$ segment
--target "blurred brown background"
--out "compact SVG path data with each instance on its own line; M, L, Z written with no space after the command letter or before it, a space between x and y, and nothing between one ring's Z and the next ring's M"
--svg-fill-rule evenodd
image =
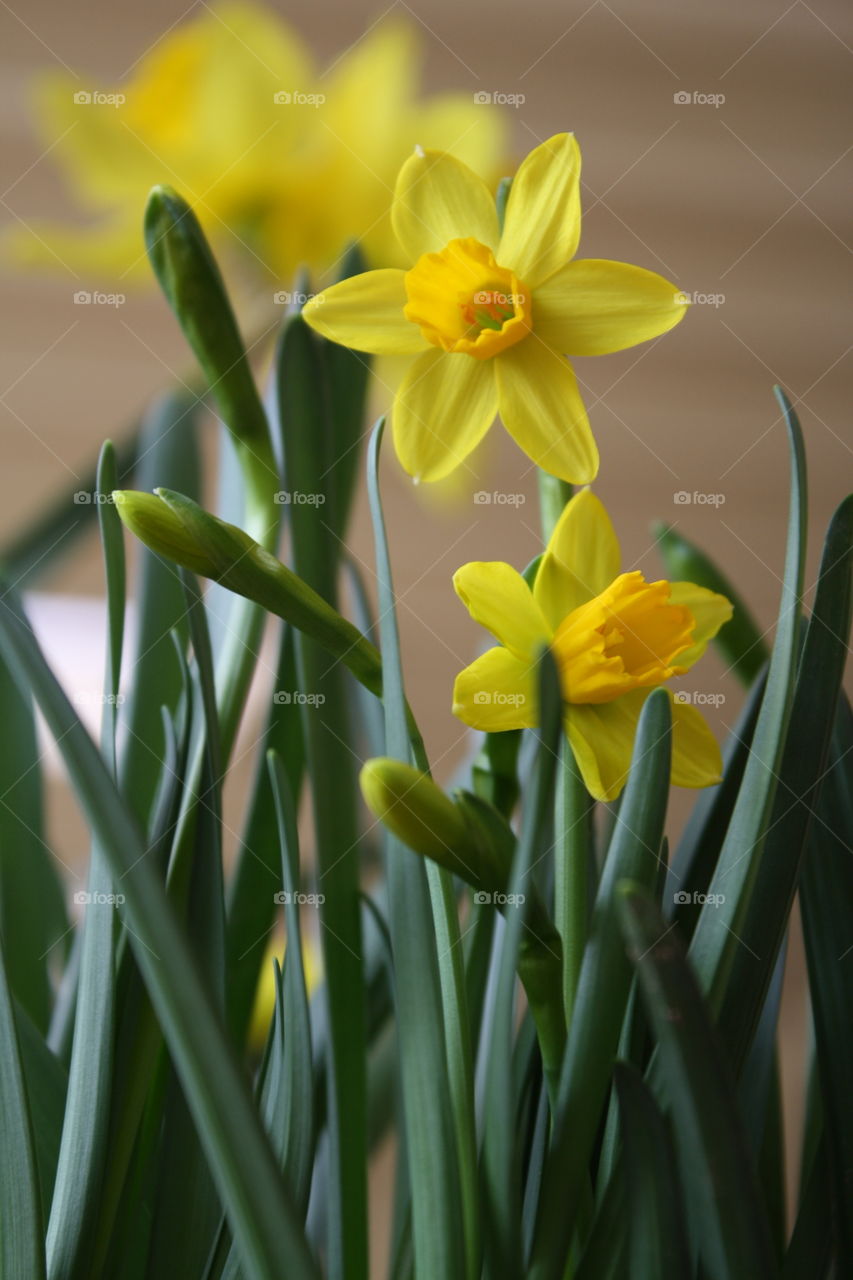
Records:
M577 362L604 463L597 490L611 508L627 562L654 578L661 572L648 529L653 517L674 523L721 562L770 630L778 598L787 502L787 450L771 385L781 381L800 412L809 448L811 541L806 582L814 582L823 529L850 481L849 370L850 227L847 219L853 39L849 7L838 0L791 3L580 3L434 0L410 4L398 1L386 11L407 18L422 34L426 88L524 95L509 115L517 155L557 130L574 129L584 151L584 221L580 255L621 259L660 271L701 299L671 336L620 355ZM115 435L187 359L182 341L156 292L131 295L119 321L109 308L75 309L68 278L24 275L6 267L0 351L4 464L0 481L0 540L82 472L106 435ZM417 496L394 460L386 457L385 482L409 691L439 775L446 777L461 756L463 733L449 712L451 680L483 641L452 593L450 574L463 560L505 558L521 567L539 550L535 476L509 439L495 432L453 503ZM35 70L66 64L109 86L175 22L206 7L153 1L119 10L104 0L74 5L33 0L3 7L2 187L10 221L60 212L68 196L28 120L28 81ZM317 0L310 6L276 6L312 44L321 59L339 56L384 9L360 0ZM49 576L45 585L60 592L100 594L100 572L93 542ZM712 718L721 735L737 716L739 692L711 654L690 685L727 698ZM362 503L352 546L370 570L372 543ZM524 494L518 508L472 501L477 491ZM800 1040L797 988L788 1003L788 1025ZM673 501L680 493L721 495L715 504Z

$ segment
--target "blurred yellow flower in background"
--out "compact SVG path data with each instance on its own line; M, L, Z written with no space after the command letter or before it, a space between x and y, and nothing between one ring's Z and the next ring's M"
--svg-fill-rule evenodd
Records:
M276 983L273 962L275 958L283 968L286 946L285 939L277 933L267 946L258 981L248 1034L248 1042L252 1051L259 1055L263 1053L275 1009L276 993ZM310 999L322 980L322 958L319 945L310 937L302 936L302 954L306 987Z
M262 275L288 282L300 264L319 274L331 269L349 241L358 240L369 261L394 264L400 258L390 226L389 212L396 173L415 143L443 149L497 177L505 140L500 108L476 103L469 92L418 98L419 60L415 31L400 22L381 21L322 71L296 32L271 11L246 3L227 3L204 9L201 16L176 27L136 64L129 77L117 85L86 86L72 75L50 73L36 87L40 139L62 165L75 199L89 220L85 225L33 221L9 235L17 259L54 266L59 262L110 279L147 275L141 227L144 203L151 186L165 182L177 187L193 206L217 252L246 260Z

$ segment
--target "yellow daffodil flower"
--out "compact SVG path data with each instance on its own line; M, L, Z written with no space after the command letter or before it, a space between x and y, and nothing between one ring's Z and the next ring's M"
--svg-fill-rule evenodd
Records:
M614 800L626 781L638 717L649 691L692 667L718 630L733 614L727 598L689 582L647 582L640 571L620 573L620 552L615 532L603 504L587 489L571 498L554 530L531 589L521 575L504 562L468 563L454 575L454 587L473 618L501 641L460 673L455 682L453 712L476 730L499 731L537 725L535 670L539 650L549 644L558 663L564 702L564 726L587 789L596 799ZM673 716L672 782L683 787L705 787L721 780L720 750L700 712L671 695Z
M277 959L282 967L284 962L285 941L276 935L268 944L260 972L248 1033L248 1043L253 1052L259 1055L263 1052L267 1039L275 1008L276 988L273 959ZM303 937L302 954L307 993L310 997L318 987L322 978L322 959L320 949L316 942L309 937Z
M53 71L37 84L37 117L43 146L61 162L80 208L94 219L88 226L30 221L13 234L17 257L110 278L147 274L141 228L142 211L151 186L164 183L177 187L193 206L218 254L231 253L240 263L289 284L301 264L318 274L333 267L350 241L358 239L369 261L391 262L395 244L388 215L389 195L399 168L418 138L483 165L497 177L504 148L504 114L498 106L477 104L470 93L447 93L424 99L418 95L419 53L413 27L400 22L381 21L323 71L294 31L271 9L240 2L201 6L197 16L176 26L135 64L130 76L115 85Z
M494 199L485 182L457 158L438 151L417 149L398 175L392 209L392 226L411 266L408 271L392 268L368 272L329 288L305 305L304 318L325 337L366 353L415 356L396 393L392 421L396 450L404 469L420 480L439 480L457 468L485 435L497 414L522 450L545 471L572 483L588 483L598 471L598 454L572 367L565 356L599 355L620 350L665 333L679 321L687 307L674 286L653 271L607 260L573 260L580 238L580 152L573 134L550 137L525 158L513 180L501 231Z

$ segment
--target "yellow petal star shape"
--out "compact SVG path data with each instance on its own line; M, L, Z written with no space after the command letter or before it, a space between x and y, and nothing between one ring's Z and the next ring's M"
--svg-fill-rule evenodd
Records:
M439 481L457 468L480 441L498 415L519 447L546 472L572 483L587 484L598 474L598 453L569 357L613 353L663 334L680 321L687 307L684 295L657 273L616 261L574 259L580 236L580 151L574 135L564 132L540 144L525 158L513 179L501 229L493 196L485 182L458 158L439 151L416 149L398 174L392 207L392 226L411 267L368 272L328 288L307 303L302 314L310 325L328 339L366 353L414 357L393 398L392 423L396 451L404 468L417 479Z
M620 548L610 519L601 501L585 488L567 503L542 558L532 588L516 570L503 562L465 564L454 576L454 588L472 616L500 642L459 673L454 686L453 713L473 728L493 732L537 725L535 670L540 648L549 644L559 668L564 707L564 726L587 789L598 800L616 799L627 778L639 713L650 690L687 671L701 657L709 641L733 614L727 598L691 583L647 582L640 571L620 572ZM672 783L687 787L706 787L720 781L722 765L718 745L700 712L670 693L673 715Z

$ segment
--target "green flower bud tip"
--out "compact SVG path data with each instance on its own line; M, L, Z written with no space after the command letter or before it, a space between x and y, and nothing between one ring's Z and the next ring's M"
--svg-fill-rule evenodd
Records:
M424 773L405 763L389 758L375 758L366 762L361 771L360 784L364 799L372 814L412 850L470 879L473 871L460 866L460 856L470 851L470 837L464 819L451 799Z
M212 561L200 551L196 543L189 538L183 524L165 502L157 496L145 492L115 490L112 495L117 512L124 526L152 551L185 567L202 576L215 577L216 568Z

